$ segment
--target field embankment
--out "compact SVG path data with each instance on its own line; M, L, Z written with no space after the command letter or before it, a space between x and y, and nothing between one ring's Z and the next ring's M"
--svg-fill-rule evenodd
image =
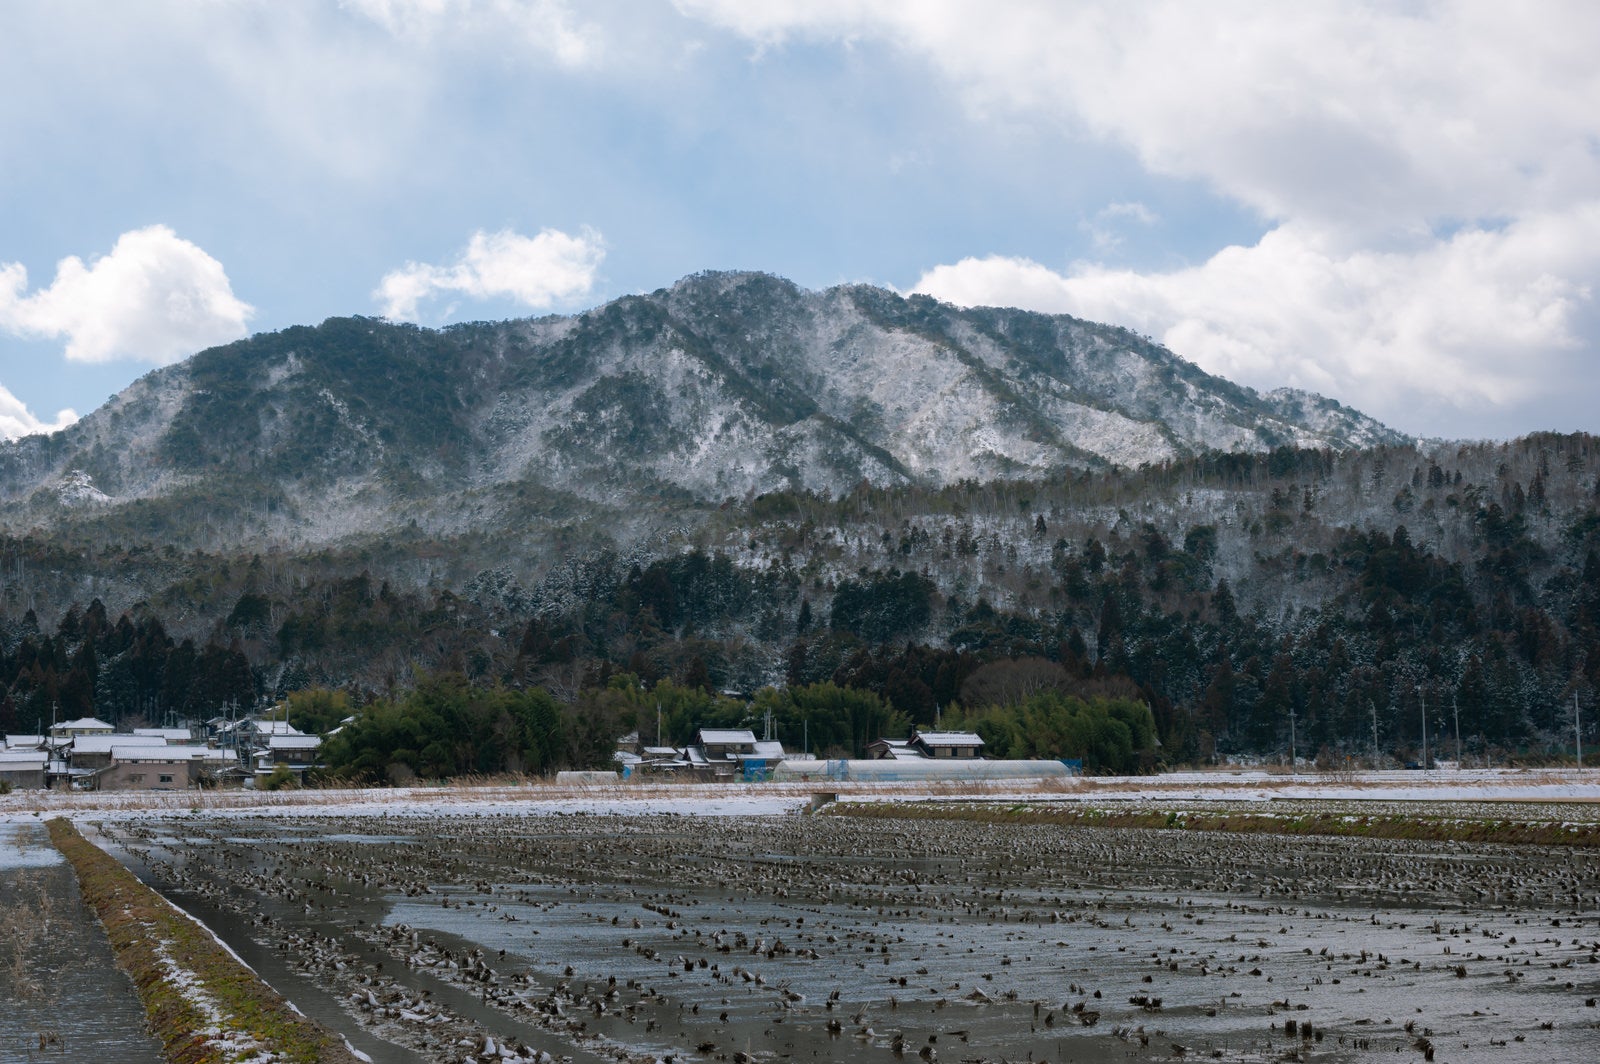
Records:
M153 1030L173 1064L217 1064L247 1060L255 1064L353 1064L360 1059L348 1049L339 1036L308 1019L261 980L207 931L143 884L121 864L84 838L68 821L58 818L48 821L51 838L74 869L86 901L105 927L117 960L135 982Z
M1592 807L1528 803L1452 803L1441 813L1439 803L1280 800L1251 807L1236 803L1213 803L1209 807L1144 801L1116 806L1053 802L987 801L902 802L898 801L839 801L827 807L829 815L898 820L955 821L993 824L1146 829L1299 836L1327 836L1415 841L1600 848L1600 822Z

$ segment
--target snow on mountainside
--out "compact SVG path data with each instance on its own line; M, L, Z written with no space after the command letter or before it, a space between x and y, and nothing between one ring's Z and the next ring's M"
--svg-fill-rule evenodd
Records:
M413 527L426 536L488 533L586 514L625 526L661 523L683 508L787 488L837 493L862 482L940 485L963 479L1040 477L1068 469L1157 462L1209 449L1260 451L1281 445L1342 449L1405 441L1401 435L1328 399L1287 389L1263 395L1216 378L1127 330L1056 316L993 308L962 309L861 285L812 292L762 273L705 273L571 317L460 325L437 331L357 317L259 335L149 374L69 430L0 445L0 525L15 530L91 521L123 535L185 541L203 524L212 543L308 545Z

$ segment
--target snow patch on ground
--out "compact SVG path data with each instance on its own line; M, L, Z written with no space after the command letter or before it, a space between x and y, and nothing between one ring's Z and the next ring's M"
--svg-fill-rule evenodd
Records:
M16 870L50 867L62 863L64 858L48 841L41 827L35 823L14 822L0 826L0 872Z
M89 474L79 469L72 469L65 474L57 488L57 496L60 502L68 506L110 502L111 497L98 489Z
M203 1017L205 1025L195 1033L207 1043L223 1055L223 1059L245 1064L271 1064L279 1059L278 1055L262 1048L262 1044L250 1035L228 1027L223 1009L197 975L183 965L173 954L173 943L162 940L155 944L156 957L164 972L164 980L192 1007Z
M110 792L94 793L18 792L0 799L0 825L33 822L36 815L62 815L85 822L134 820L158 816L312 817L365 816L384 818L678 815L688 817L753 817L797 814L821 791L852 800L943 801L970 799L1102 803L1122 801L1198 801L1258 803L1279 799L1448 803L1455 802L1600 802L1600 770L1467 769L1294 775L1262 770L1188 772L1146 777L1083 777L1047 781L1038 785L958 783L844 783L822 780L801 784L623 784L566 788L544 784L476 787L428 787L286 792Z

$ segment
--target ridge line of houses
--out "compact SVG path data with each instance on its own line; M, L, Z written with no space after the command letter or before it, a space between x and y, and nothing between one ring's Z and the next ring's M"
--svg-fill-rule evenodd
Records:
M6 735L0 746L0 779L17 789L69 788L84 790L182 790L197 787L246 787L269 777L282 765L297 776L316 766L321 737L300 732L285 721L215 718L199 728L136 728L120 733L109 723L90 716L54 725L46 735Z
M819 759L809 754L789 754L777 740L758 740L750 729L700 728L688 746L644 745L637 731L620 738L614 758L622 779L648 777L730 782L804 778L901 780L1054 778L1081 772L1081 763L1046 760L996 760L982 757L983 740L977 733L915 729L908 739L880 738L867 745L866 759Z

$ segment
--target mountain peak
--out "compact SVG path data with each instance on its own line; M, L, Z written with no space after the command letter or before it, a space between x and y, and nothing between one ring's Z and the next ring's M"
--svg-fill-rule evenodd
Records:
M417 524L445 533L539 519L552 512L615 512L632 519L782 489L840 493L860 483L945 485L956 481L1050 477L1065 470L1160 462L1208 450L1260 451L1281 445L1344 448L1403 441L1405 437L1331 400L1289 388L1261 394L1212 376L1135 333L1064 316L997 308L964 309L859 283L814 292L760 271L707 271L650 294L625 297L575 316L454 325L442 331L354 316L257 335L150 374L69 430L0 445L0 520L13 529L80 520L145 522L202 498L216 535L242 543L325 542Z

